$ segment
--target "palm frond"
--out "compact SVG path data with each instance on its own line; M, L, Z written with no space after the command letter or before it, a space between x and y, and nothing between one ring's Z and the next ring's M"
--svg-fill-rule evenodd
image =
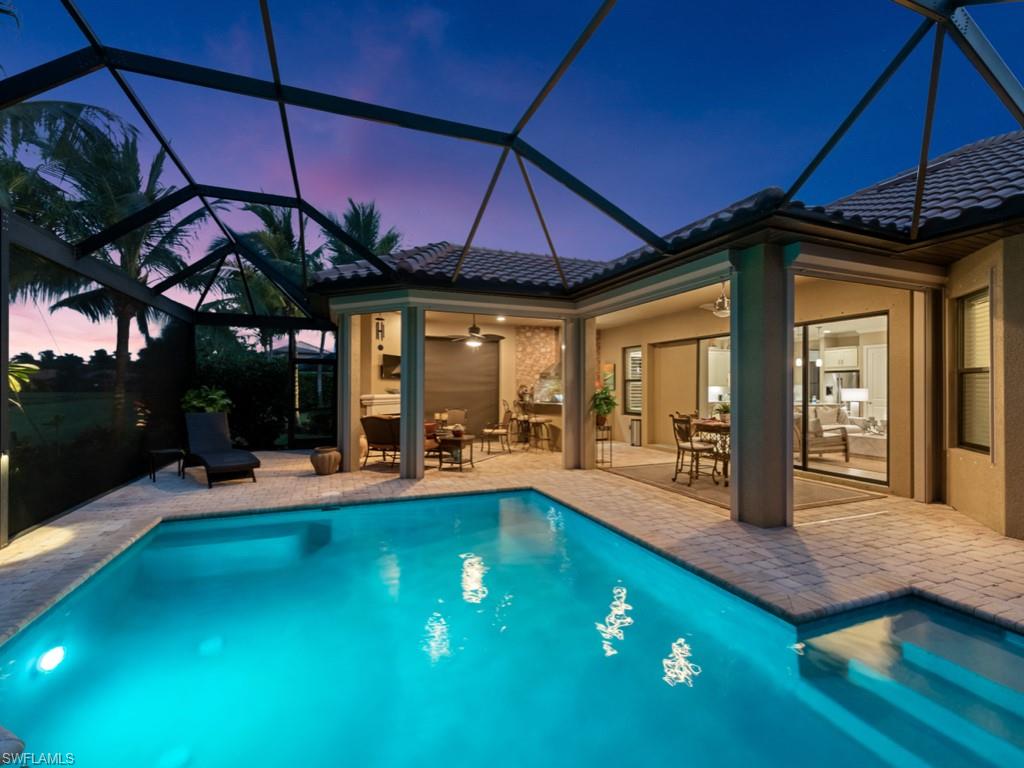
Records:
M70 309L81 314L94 323L101 322L115 314L115 304L112 292L106 288L97 288L65 297L50 306L51 313L64 308Z

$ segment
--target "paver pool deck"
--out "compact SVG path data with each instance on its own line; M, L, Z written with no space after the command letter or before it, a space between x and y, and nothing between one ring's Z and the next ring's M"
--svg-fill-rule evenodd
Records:
M11 636L165 519L297 508L322 507L436 495L533 488L597 520L796 624L910 593L954 607L1018 632L1024 632L1024 541L1003 537L950 508L891 496L844 504L808 523L785 529L760 529L724 518L721 508L602 471L563 471L560 455L533 451L491 458L466 473L430 470L422 481L404 480L380 470L316 477L304 452L262 453L258 482L240 481L207 487L201 468L180 480L172 467L159 473L155 484L144 477L20 537L0 553L0 643Z

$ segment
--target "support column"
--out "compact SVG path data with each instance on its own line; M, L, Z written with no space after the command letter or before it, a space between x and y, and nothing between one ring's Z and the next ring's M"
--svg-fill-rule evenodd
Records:
M594 442L594 418L590 411L590 400L593 394L598 368L595 319L574 318L563 322L563 338L565 346L563 361L563 369L565 373L565 400L563 408L563 466L567 469L593 469L595 465Z
M10 429L9 416L9 382L8 378L9 354L10 254L8 214L0 209L0 547L6 546L9 540L9 433Z
M424 345L424 330L425 313L422 307L403 307L401 314L401 444L400 466L401 478L420 479L424 476Z
M337 444L342 453L342 462L341 471L346 472L358 471L360 467L360 408L359 397L361 393L359 388L361 365L359 336L361 323L360 316L345 313L338 316L337 347L338 370L337 375Z
M732 279L731 352L731 517L763 528L792 525L793 456L793 278L787 256L779 245L764 244L731 253L730 260L734 270Z

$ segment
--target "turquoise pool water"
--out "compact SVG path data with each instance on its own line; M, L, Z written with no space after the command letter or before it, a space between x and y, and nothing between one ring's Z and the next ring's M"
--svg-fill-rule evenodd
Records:
M164 524L0 649L0 723L22 737L34 753L74 753L76 766L190 767L277 766L391 766L656 765L729 766L1024 765L1023 639L916 601L901 602L857 617L856 623L823 623L798 632L792 626L536 493L468 496Z

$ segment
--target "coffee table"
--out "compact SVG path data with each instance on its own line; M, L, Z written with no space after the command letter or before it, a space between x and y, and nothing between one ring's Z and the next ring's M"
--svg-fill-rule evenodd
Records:
M460 472L465 464L469 463L471 467L475 467L473 460L475 435L465 434L457 437L453 435L443 436L439 434L437 439L439 446L439 471L447 463L458 466ZM467 457L467 446L468 448L468 460Z

